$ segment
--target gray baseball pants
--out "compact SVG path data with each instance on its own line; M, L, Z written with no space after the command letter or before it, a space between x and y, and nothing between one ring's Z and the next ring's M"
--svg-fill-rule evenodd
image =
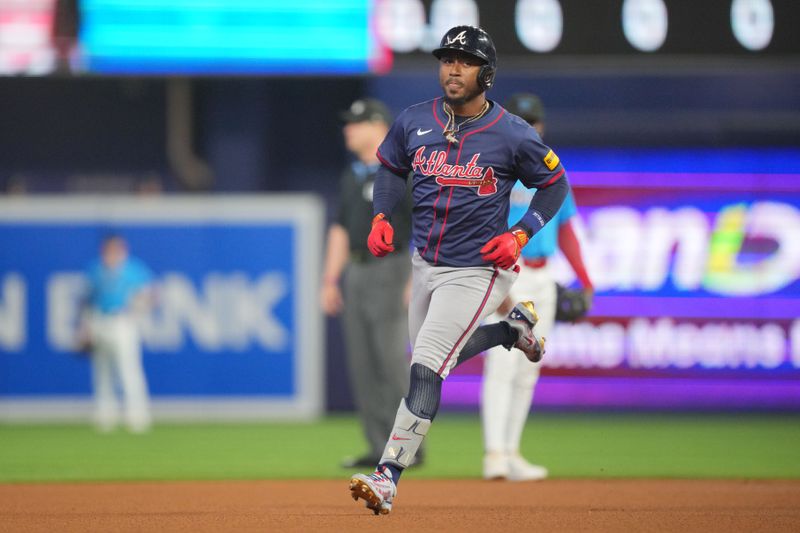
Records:
M413 350L412 363L419 363L436 372L444 379L453 367L463 346L486 317L493 313L509 292L518 275L516 269L504 270L490 266L468 267L448 267L431 265L415 252L412 260L413 270L412 296L409 311L409 327Z

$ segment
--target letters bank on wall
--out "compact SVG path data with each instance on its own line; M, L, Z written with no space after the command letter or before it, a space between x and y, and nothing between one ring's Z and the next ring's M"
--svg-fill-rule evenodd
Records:
M147 200L103 198L37 199L4 201L0 213L0 380L0 418L63 416L82 417L89 413L90 376L88 362L73 351L86 265L97 256L100 239L111 231L127 238L132 253L147 263L155 273L155 306L139 318L143 340L145 365L156 416L212 418L217 417L311 418L321 413L322 383L321 325L316 300L323 209L314 196L288 195L275 197L175 198Z

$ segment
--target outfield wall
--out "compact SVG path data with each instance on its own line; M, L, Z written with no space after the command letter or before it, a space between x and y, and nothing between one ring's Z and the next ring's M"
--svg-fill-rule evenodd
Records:
M346 396L348 383L330 372L342 370L334 357L342 348L326 337L317 299L323 240L322 203L314 194L138 198L105 196L9 198L0 201L0 420L84 420L90 412L89 362L73 353L81 272L96 252L100 237L108 231L120 231L157 274L159 305L143 322L146 367L157 419L311 419L322 413L325 396ZM596 287L594 306L587 320L574 324L559 324L550 338L535 401L536 408L711 409L800 409L800 187L800 153L796 150L612 150L564 149L559 154L571 162L570 177L580 209L575 222ZM475 358L452 373L444 388L443 407L474 410L479 402L482 358ZM550 265L563 283L575 282L562 256ZM325 384L325 355L333 362Z
M86 419L90 412L90 368L87 360L74 351L83 270L96 255L101 236L112 231L127 238L132 254L144 260L155 273L157 304L141 321L145 352L144 363L157 419L313 419L321 413L324 399L322 339L322 323L317 303L323 225L321 200L313 195L253 195L241 196L182 196L147 198L95 196L0 199L0 420Z

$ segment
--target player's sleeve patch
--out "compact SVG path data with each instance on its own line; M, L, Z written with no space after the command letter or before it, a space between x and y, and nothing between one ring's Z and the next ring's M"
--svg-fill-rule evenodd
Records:
M552 171L559 165L560 161L559 157L555 153L551 148L543 159L543 160L548 169Z

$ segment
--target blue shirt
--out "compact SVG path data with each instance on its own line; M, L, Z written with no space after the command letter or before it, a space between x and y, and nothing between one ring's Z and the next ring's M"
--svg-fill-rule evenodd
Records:
M91 264L86 273L89 284L89 303L92 308L106 314L118 313L127 309L135 295L147 285L152 279L152 274L148 267L138 259L130 257L113 270L109 269L99 260Z
M568 222L570 218L577 214L577 209L573 195L570 189L562 205L554 217L532 237L528 244L522 250L522 256L529 258L551 257L555 254L558 247L558 233L560 226ZM509 224L515 224L527 210L535 191L526 188L518 183L512 190L510 198L510 205Z
M406 108L396 119L377 153L381 162L399 176L412 172L412 242L424 259L432 264L458 267L486 265L479 250L492 238L508 230L509 195L517 179L530 189L546 187L564 176L564 169L558 158L528 123L493 102L488 112L478 120L464 124L457 134L458 144L448 142L443 133L448 118L444 111L442 97Z

